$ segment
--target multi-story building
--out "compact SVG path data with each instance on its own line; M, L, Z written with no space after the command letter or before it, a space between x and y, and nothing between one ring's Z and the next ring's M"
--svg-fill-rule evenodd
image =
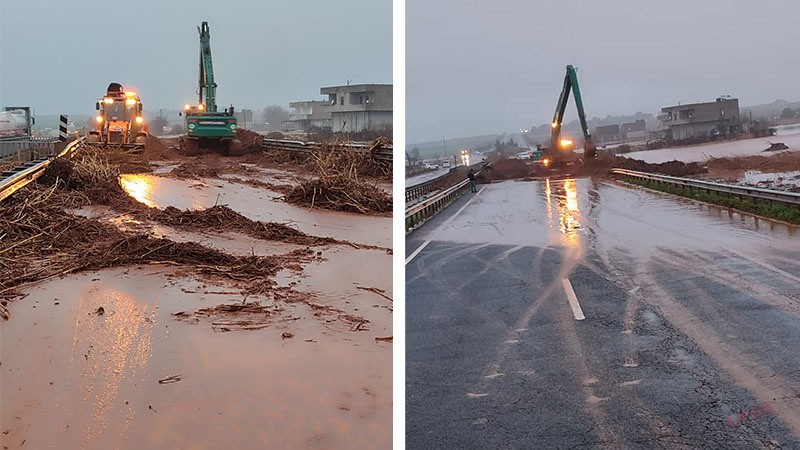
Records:
M718 97L715 102L696 103L662 108L661 113L658 117L661 124L661 129L666 131L667 139L679 140L706 137L721 134L727 134L739 131L741 124L738 99L727 97Z
M378 130L392 125L393 97L393 86L389 84L359 84L357 85L350 85L326 87L321 88L320 93L328 96L327 109L331 116L331 126L334 131L357 132L367 130Z
M312 128L328 128L332 127L330 105L327 101L300 101L290 103L291 113L290 117L281 124L282 129L288 131L306 131Z

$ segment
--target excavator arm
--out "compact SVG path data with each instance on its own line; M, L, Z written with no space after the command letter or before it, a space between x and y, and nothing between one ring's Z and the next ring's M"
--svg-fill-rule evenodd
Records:
M577 77L577 69L571 65L566 65L566 72L563 87L557 105L553 120L551 124L551 136L550 149L557 149L561 144L561 132L566 105L571 91L574 97L585 141L584 148L584 158L594 158L596 155L596 148L589 133L581 95Z
M201 27L198 27L200 38L199 81L199 103L204 105L206 112L217 112L216 97L216 89L217 85L214 80L214 76L210 42L210 32L208 22L202 22Z

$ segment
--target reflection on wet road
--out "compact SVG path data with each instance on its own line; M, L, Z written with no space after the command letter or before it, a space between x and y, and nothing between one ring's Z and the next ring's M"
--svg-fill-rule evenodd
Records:
M460 214L447 221L467 200L463 199L406 239L409 254L430 235L436 238L407 265L407 442L410 448L681 448L795 448L800 446L800 361L796 357L800 336L800 253L797 228L662 194L591 179L491 183ZM582 308L586 320L574 320L568 284Z

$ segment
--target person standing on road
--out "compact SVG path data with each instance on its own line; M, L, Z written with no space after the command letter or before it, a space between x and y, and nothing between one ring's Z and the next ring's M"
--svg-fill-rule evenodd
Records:
M473 170L474 169L470 169L468 173L468 175L470 190L473 193L477 193L477 190L475 182L475 174Z

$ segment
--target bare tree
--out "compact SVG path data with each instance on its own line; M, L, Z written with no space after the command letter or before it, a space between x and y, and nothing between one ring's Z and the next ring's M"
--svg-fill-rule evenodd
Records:
M264 108L262 116L262 123L266 123L267 130L280 130L282 122L290 118L290 113L287 109L277 105L271 105Z

